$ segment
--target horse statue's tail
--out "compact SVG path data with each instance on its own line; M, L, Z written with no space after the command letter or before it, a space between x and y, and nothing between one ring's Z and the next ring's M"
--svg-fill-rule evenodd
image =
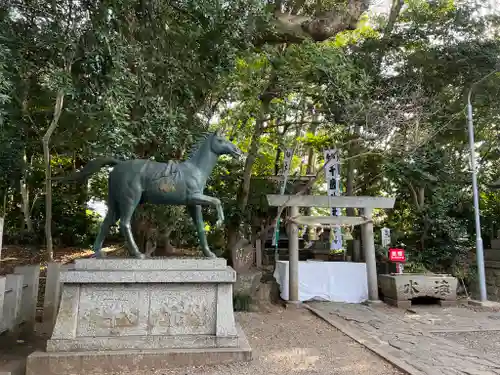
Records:
M84 166L81 170L64 177L60 177L52 178L53 181L57 181L65 183L65 182L82 181L86 179L98 171L105 166L112 166L116 165L122 161L112 158L98 158L91 161Z

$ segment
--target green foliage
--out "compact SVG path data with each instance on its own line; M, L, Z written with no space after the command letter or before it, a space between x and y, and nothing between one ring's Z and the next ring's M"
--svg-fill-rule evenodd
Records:
M429 271L428 270L425 265L411 261L404 264L404 272L407 273L426 273Z
M280 180L273 178L282 167L285 148L295 149L286 191L293 194L305 186L296 176L319 171L323 163L323 149L338 147L342 153L342 190L357 195L389 195L397 197L395 210L380 213L380 225L392 227L394 240L409 250L409 268L459 272L473 243L474 229L464 99L470 87L495 69L500 53L498 14L478 13L474 2L409 0L391 29L386 17L363 16L356 30L344 31L323 42L264 43L271 30L276 36L271 6L257 0L152 2L91 0L83 3L16 0L0 6L0 202L6 201L6 242L43 242L44 195L41 139L53 117L56 93L63 89L65 102L58 126L51 140L52 174L57 177L83 165L91 159L104 155L122 158L183 159L197 137L210 128L223 128L249 157L247 164L223 158L215 169L205 192L220 198L226 211L227 225L234 224L241 233L255 235L276 213L267 206L265 195L279 192ZM487 242L499 228L500 203L497 192L487 190L485 185L499 178L500 160L499 135L498 75L493 74L476 86L472 97L478 149L483 233ZM95 234L99 220L85 208L90 199L103 200L107 194L107 170L103 170L85 186L53 184L54 237L62 245L88 244ZM197 246L190 218L182 208L144 205L135 214L134 230L138 236L168 236L175 247ZM216 213L212 207L203 209L211 247L222 254L231 232L214 228ZM304 17L346 6L344 1L303 2L299 14ZM324 194L322 172L310 193ZM28 207L33 229L30 234L22 207ZM282 3L286 13L301 4L287 1ZM242 182L250 181L247 197Z

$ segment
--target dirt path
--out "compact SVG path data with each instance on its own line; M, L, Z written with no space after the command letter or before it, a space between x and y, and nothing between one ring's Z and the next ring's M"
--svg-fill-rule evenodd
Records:
M229 365L192 368L175 369L158 372L154 375L250 375L281 375L285 374L308 375L312 374L331 375L394 375L402 373L389 364L334 328L306 310L287 310L277 309L268 314L252 313L238 313L237 317L252 347L253 353L253 360L249 363L237 363Z

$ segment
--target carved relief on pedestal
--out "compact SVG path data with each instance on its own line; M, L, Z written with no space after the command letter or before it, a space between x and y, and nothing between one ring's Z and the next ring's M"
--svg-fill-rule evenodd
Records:
M152 291L151 307L149 321L149 329L151 334L163 334L174 335L197 334L206 335L215 333L216 311L216 291L215 286L201 286L193 291L192 287L188 295L185 290L187 286L177 285L167 290Z
M147 330L147 297L146 293L135 290L119 290L114 288L110 288L99 293L90 293L83 289L80 298L80 307L79 312L80 318L78 321L77 336L110 336L139 335L146 334Z
M166 327L170 329L175 329L176 327L185 326L196 328L204 327L207 322L207 314L208 310L206 306L201 305L181 299L174 299L173 301L164 303L159 312L157 322L159 326Z
M128 301L119 301L109 300L104 302L110 302L110 305L102 308L96 308L91 314L95 320L97 327L102 328L118 329L128 327L133 327L138 325L138 316L139 312L138 309L131 309L127 312L122 306Z

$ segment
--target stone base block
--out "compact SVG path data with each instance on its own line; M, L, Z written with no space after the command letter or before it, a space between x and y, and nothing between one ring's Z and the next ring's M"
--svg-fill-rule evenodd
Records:
M63 352L113 350L159 350L166 349L239 348L239 341L234 318L232 300L232 285L236 279L236 274L226 263L225 259L171 259L139 260L133 259L97 259L77 260L73 269L61 273L62 297L53 333L47 344L47 352Z
M299 301L286 301L285 304L285 308L288 310L295 310L302 309L303 307L303 303Z
M397 300L386 297L384 297L384 302L388 304L399 308L406 309L410 309L412 305L412 301L410 300ZM458 305L458 302L456 301L438 300L439 305L442 307L453 307Z
M409 309L411 306L411 301L409 300L398 300L387 297L384 297L384 302L390 305L400 308L405 309Z
M100 351L68 352L34 352L27 358L26 375L134 375L157 372L169 368L189 366L211 365L242 361L250 361L252 357L252 352L249 344L242 330L238 328L239 340L239 347L235 348L172 349L144 350Z
M61 273L62 293L60 305L53 333L47 343L46 352L37 352L27 358L27 374L38 375L97 375L142 374L150 371L154 372L169 367L223 363L233 361L250 360L251 350L244 334L236 323L233 310L232 288L236 278L234 270L227 266L225 259L169 259L102 259L77 260L73 268Z

